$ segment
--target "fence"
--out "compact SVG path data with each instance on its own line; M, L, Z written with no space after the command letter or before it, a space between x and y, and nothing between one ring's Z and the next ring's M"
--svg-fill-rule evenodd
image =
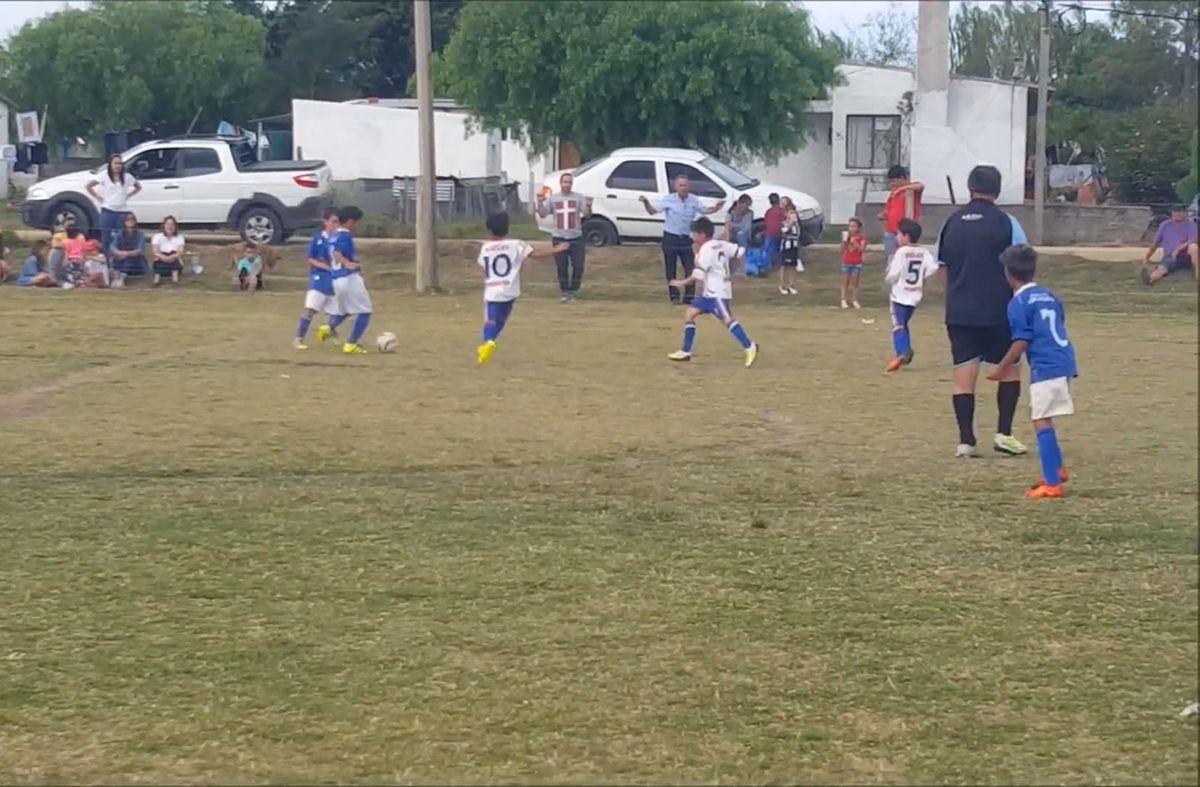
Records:
M437 178L435 186L435 216L437 221L444 222L484 218L499 211L506 211L512 214L523 213L525 208L516 183L502 183L499 177L469 179ZM414 224L416 220L417 178L393 178L392 193L398 204L397 217L401 224Z

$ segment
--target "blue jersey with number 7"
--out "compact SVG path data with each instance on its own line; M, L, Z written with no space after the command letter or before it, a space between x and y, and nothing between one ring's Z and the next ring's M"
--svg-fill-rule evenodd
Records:
M1061 301L1049 290L1034 283L1029 283L1017 290L1007 308L1007 316L1013 341L1025 341L1029 344L1026 353L1031 371L1030 382L1034 383L1061 377L1073 378L1078 376L1074 349L1067 333L1064 310Z

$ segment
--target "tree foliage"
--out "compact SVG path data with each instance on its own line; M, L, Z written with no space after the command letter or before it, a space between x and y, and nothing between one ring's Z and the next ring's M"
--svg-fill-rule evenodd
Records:
M262 74L264 37L262 25L219 4L146 0L135 3L97 2L82 10L64 10L25 26L10 39L0 68L0 86L21 108L48 108L48 125L55 136L94 137L108 130L160 123L171 131L184 131L197 111L210 128L220 117L253 110Z
M1088 162L1102 149L1107 158L1109 178L1122 200L1147 202L1171 201L1178 181L1186 173L1187 143L1196 119L1196 92L1188 86L1189 52L1195 52L1194 29L1185 22L1113 14L1110 21L1066 8L1052 17L1050 75L1055 92L1048 111L1048 140L1065 152L1072 143L1080 145ZM954 70L967 75L1036 81L1038 70L1036 41L1040 30L1039 8L1030 2L987 6L963 3L951 21L951 47ZM1143 11L1195 20L1195 2L1117 0L1111 8L1122 11Z
M673 0L601 3L572 0L551 3L522 0L515 2L471 2L462 10L455 33L437 63L437 84L470 110L477 122L490 127L521 129L536 147L546 147L556 137L572 140L587 157L625 145L666 145L702 148L714 154L736 158L754 155L769 158L798 149L804 142L806 102L820 96L834 82L836 58L816 41L805 13L782 3L743 3L730 0L696 3Z
M888 11L869 13L862 25L857 28L846 27L843 33L818 33L819 40L834 51L841 61L858 61L872 65L887 66L914 67L916 58L917 18L915 14L903 10L894 2Z

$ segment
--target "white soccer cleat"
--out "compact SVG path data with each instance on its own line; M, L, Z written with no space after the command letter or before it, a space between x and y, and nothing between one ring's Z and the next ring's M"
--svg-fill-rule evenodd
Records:
M956 458L980 458L981 454L976 446L965 444L958 444L956 451Z
M1027 454L1028 450L1026 446L1014 437L1010 435L1005 435L997 433L994 438L994 450L1000 453L1012 456L1017 456Z
M1179 714L1181 718L1191 718L1200 716L1200 702L1192 703L1192 704L1186 708Z

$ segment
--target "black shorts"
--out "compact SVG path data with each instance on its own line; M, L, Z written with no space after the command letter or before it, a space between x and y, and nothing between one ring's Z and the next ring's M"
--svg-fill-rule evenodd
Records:
M156 275L163 276L169 276L176 272L182 271L182 265L179 261L173 262L169 262L156 259L153 264L153 270Z
M1011 336L1009 326L1005 324L989 326L977 326L947 325L947 332L951 349L953 366L958 366L977 361L995 365L1003 359L1011 345Z

